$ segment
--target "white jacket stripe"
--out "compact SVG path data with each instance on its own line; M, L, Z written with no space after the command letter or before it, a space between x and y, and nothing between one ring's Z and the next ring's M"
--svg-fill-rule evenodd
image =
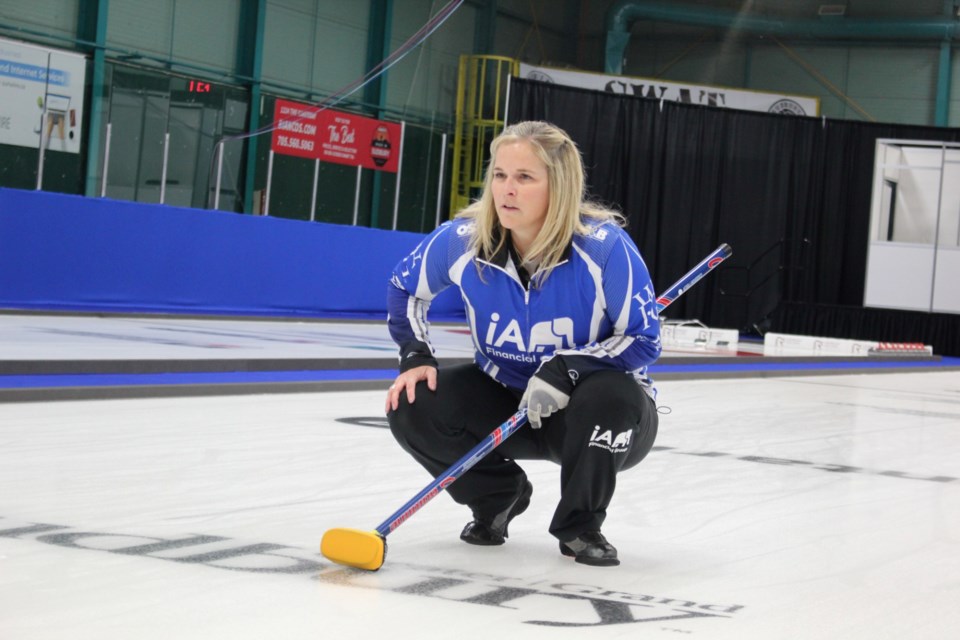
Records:
M427 312L430 305L429 301L410 296L407 302L406 316L415 336L416 340L428 344L433 352L433 347L429 339L429 325L427 321Z
M630 260L626 245L621 240L620 245L626 255L627 275L627 282L623 296L620 312L614 324L614 330L615 334L624 334L629 325L629 321L631 304L631 294L633 290L633 266Z
M606 306L605 296L602 284L602 271L599 266L595 263L585 251L575 244L572 245L587 266L590 275L594 283L596 294L591 315L591 319L589 339L591 343L597 340L599 333L600 324L604 316L604 310Z
M422 262L419 274L416 293L416 297L426 300L431 300L436 296L436 292L431 291L428 282L428 255L433 244L447 229L443 229L442 231L431 238L429 243L424 247L421 262Z

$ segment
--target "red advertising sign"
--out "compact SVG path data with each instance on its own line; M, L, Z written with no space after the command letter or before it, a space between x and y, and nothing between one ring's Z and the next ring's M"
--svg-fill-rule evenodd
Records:
M276 103L272 146L273 152L378 170L396 173L398 169L401 126L357 115L309 106L289 101L278 99Z
M305 105L278 99L275 104L274 127L272 142L272 150L279 153L307 158L316 158L316 139L318 130L316 109Z

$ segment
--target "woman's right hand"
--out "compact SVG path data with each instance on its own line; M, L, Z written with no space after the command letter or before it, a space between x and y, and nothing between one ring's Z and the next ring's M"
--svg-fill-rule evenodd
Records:
M406 391L408 403L413 403L415 399L415 388L418 382L426 380L428 388L432 391L436 391L437 383L437 369L429 365L424 365L401 373L397 377L393 384L389 387L385 405L385 412L387 413L398 408L400 394Z

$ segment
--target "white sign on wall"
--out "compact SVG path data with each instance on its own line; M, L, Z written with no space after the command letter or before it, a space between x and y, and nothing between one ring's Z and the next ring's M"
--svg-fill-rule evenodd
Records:
M79 154L83 111L86 59L81 55L0 38L0 144L39 148L42 141L46 149Z
M655 79L611 75L565 70L521 64L519 73L522 78L551 82L563 85L674 102L804 116L819 116L819 99L811 97L672 82Z

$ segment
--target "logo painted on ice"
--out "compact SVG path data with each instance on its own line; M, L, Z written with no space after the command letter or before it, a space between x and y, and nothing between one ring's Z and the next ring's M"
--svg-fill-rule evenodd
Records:
M495 615L515 624L582 629L649 623L656 627L668 621L672 630L690 633L708 620L734 620L745 605L696 601L685 598L634 592L551 578L532 580L520 577L481 573L475 567L468 570L448 569L393 562L388 579L372 578L368 572L346 571L323 560L316 551L269 543L260 543L204 534L191 534L163 537L144 534L79 530L63 525L7 520L0 514L0 540L42 543L58 548L57 563L64 549L94 552L244 573L297 576L337 588L364 588L373 590L378 597L392 593L434 599L447 607L459 603L498 609ZM698 626L673 628L691 621Z
M630 446L632 434L631 430L624 431L614 435L612 430L601 431L601 425L596 425L590 437L589 447L598 447L614 453L624 453L628 451Z

